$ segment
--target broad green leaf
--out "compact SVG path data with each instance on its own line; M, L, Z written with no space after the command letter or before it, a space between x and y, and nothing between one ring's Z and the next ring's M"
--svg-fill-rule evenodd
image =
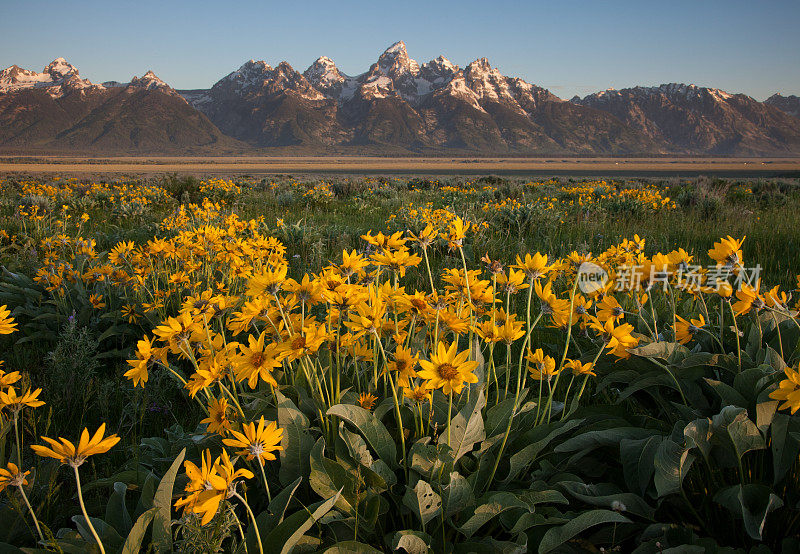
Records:
M325 443L323 438L319 438L312 449L310 456L310 472L309 483L312 489L323 498L327 498L335 496L338 500L337 509L349 514L354 514L353 504L344 496L340 494L344 487L349 485L353 489L353 481L346 469L337 463L324 457L324 447Z
M707 459L711 452L712 446L711 442L712 432L710 419L706 418L704 419L698 419L689 423L684 429L684 437L689 448L698 448L703 455Z
M473 490L468 481L457 472L453 472L449 474L450 479L448 485L442 489L443 502L445 511L445 517L449 518L462 511L473 507L475 502Z
M153 521L152 542L155 549L160 552L172 552L172 546L171 517L173 488L176 477L186 452L184 447L175 459L168 470L162 478L157 488L154 498L153 505L155 512Z
M278 424L284 431L281 443L283 450L279 451L280 460L279 477L281 484L286 485L300 478L308 476L310 470L309 461L309 455L314 442L309 430L310 426L308 419L295 405L292 401L276 390Z
M771 446L774 476L773 484L777 486L778 484L797 461L800 450L800 441L793 435L800 432L800 423L797 419L782 413L778 413L774 417L771 427Z
M515 401L514 396L510 396L499 403L487 409L486 412L485 432L487 437L491 437L504 434L508 424L508 420L511 414ZM520 401L521 406L518 409L515 415L515 420L519 419L521 415L533 411L536 406L536 402L524 402ZM520 400L527 397L529 389L523 387L520 393Z
M347 448L350 455L355 462L367 467L371 467L374 462L373 458L366 443L361 435L348 431L345 427L344 422L340 422L339 435Z
M127 489L127 484L120 482L116 482L113 486L113 492L108 500L106 507L105 521L113 527L122 536L126 535L131 529L133 525L130 514L127 509L125 500Z
M440 513L442 508L442 500L439 494L434 491L430 484L425 481L420 479L413 488L407 486L405 495L402 500L404 505L410 509L420 520L423 526Z
M454 461L456 461L472 449L475 444L486 438L482 410L487 403L482 389L478 389L477 395L473 393L463 408L453 416L450 426L450 447L453 451ZM437 440L441 444L447 444L448 434L445 429Z
M385 426L369 411L359 406L342 404L333 406L327 411L327 415L340 417L358 429L367 442L384 462L393 468L397 467L397 454L395 442Z
M625 439L629 439L633 440L646 438L655 434L655 431L638 427L617 427L617 428L589 431L568 439L554 448L554 452L574 452L584 450L591 450L603 446L618 446L621 440Z
M679 491L686 475L694 460L694 456L685 448L667 437L658 447L654 460L655 473L654 478L655 487L659 498Z
M410 462L411 469L418 472L428 480L433 481L435 477L445 472L450 473L453 464L452 451L446 444L431 444L431 437L425 437L416 441L412 446L409 452L408 459Z
M557 517L548 517L540 513L534 512L522 513L510 531L511 535L523 532L534 527L538 527L545 526L550 527L567 523L570 519Z
M748 405L748 401L734 388L727 384L720 381L704 378L705 382L709 385L720 398L723 406L734 406L746 408Z
M591 527L602 524L609 523L630 523L631 521L624 516L614 511L606 510L592 510L583 513L561 526L550 529L545 533L539 546L539 553L543 554L554 550L580 533Z
M622 513L629 513L643 518L652 520L656 509L648 505L643 498L632 493L620 491L615 485L607 484L588 484L577 482L562 481L558 485L575 498L591 505L608 509Z
M474 535L476 531L486 523L503 512L510 509L519 508L529 511L529 506L513 494L509 492L494 492L479 500L470 517L460 526L459 530L468 538Z
M533 509L537 504L569 504L569 502L563 494L556 490L546 489L544 490L529 490L521 492L519 494L520 499Z
M431 550L432 539L428 534L420 531L410 530L403 530L395 533L392 539L391 546L393 551L402 550L409 554L428 554Z
M721 490L714 496L714 500L725 507L738 518L743 519L745 529L751 538L757 540L762 540L764 527L769 513L783 506L783 501L771 491L768 486L756 484L748 484L746 485L735 485Z
M137 554L142 551L142 543L150 523L153 519L157 509L150 509L139 516L127 537L120 554Z
M90 517L91 522L105 548L108 550L115 551L122 547L123 543L123 539L115 529L101 519ZM90 544L96 544L96 541L83 515L76 515L71 518L76 525L81 537Z
M690 353L689 349L679 343L673 342L652 342L648 344L628 349L631 354L642 357L651 358L656 358L666 360L677 363L687 357Z
M135 516L139 517L146 511L150 510L153 506L153 502L157 485L159 480L152 472L148 472L142 485L140 494L137 502Z
M324 554L346 554L350 553L355 554L372 554L374 553L379 554L382 552L374 548L373 547L363 543L355 541L343 541L337 543L324 551Z
M486 537L474 542L460 542L453 545L453 554L528 554L528 549L527 534L520 533L516 541L502 541L494 539L490 537Z
M626 482L631 489L643 494L646 490L655 471L654 461L658 448L663 440L661 436L655 435L647 438L635 440L623 439L620 443L620 457Z
M559 425L542 439L527 445L509 457L509 470L508 475L502 480L505 483L512 481L534 461L540 452L546 448L551 442L555 438L572 430L580 425L581 421L572 419L565 422Z
M766 448L765 440L754 423L750 420L746 409L732 406L726 406L721 412L713 417L712 420L714 427L726 430L739 459L747 452L751 450L758 450Z
M756 407L756 423L757 427L762 434L766 434L766 433L770 426L776 413L779 402L772 399L771 401L759 402Z
M298 511L288 517L271 532L267 537L263 537L264 552L279 552L283 554L288 554L300 540L307 531L321 518L331 510L338 500L340 492L337 493L322 503L312 512L307 509Z
M256 520L261 537L267 536L276 526L282 522L287 508L302 480L299 476L293 483L283 489L275 496L269 504L268 509L257 516ZM246 540L247 550L250 552L257 551L258 546L254 526L249 525Z

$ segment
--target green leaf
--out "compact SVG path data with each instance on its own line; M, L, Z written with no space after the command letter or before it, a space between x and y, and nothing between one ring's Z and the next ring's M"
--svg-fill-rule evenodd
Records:
M511 535L523 532L534 527L541 527L543 526L550 527L563 524L569 521L569 518L555 517L548 517L540 513L522 513L510 531Z
M430 484L420 478L413 488L407 486L405 494L402 501L420 520L424 526L441 512L442 506L442 500L439 494L434 491Z
M478 541L472 542L461 542L453 545L453 554L528 554L527 534L520 533L517 538L516 542L498 540L488 537L483 538Z
M651 358L657 358L667 360L671 362L678 362L687 357L690 353L689 349L679 343L673 342L652 342L645 345L627 349L631 354L642 357Z
M369 444L383 461L393 468L397 467L397 453L395 443L385 426L369 411L359 406L342 404L332 406L326 414L339 417L356 427Z
M403 550L408 554L428 554L431 550L432 539L428 534L420 531L410 530L402 530L395 533L392 539L391 545L392 551Z
M473 507L475 503L475 499L473 490L468 481L456 471L449 474L450 479L449 482L442 490L443 498L442 498L445 511L445 517L449 518L462 511Z
M111 495L106 506L105 521L111 525L119 534L124 536L131 530L133 523L126 506L125 500L127 489L127 484L120 482L116 482L113 486L114 491Z
M310 470L309 457L314 441L309 430L310 426L308 419L296 406L293 402L278 391L276 391L278 424L284 431L281 443L283 450L279 451L280 459L279 478L282 485L286 485L300 478L308 476Z
M686 475L694 460L694 456L685 448L672 440L667 438L659 445L654 458L655 473L654 478L655 487L659 498L679 491Z
M135 515L139 517L145 512L152 508L157 484L159 480L152 472L148 472L141 486L141 491L137 503Z
M764 439L754 422L749 419L747 410L743 408L739 408L732 406L726 406L721 412L712 418L712 422L715 428L724 429L728 435L739 459L747 452L751 450L758 450L766 448L766 444Z
M486 438L482 410L486 404L486 400L482 387L476 394L472 393L466 404L452 419L450 425L450 447L453 451L454 461L456 461L472 449L475 444ZM438 439L439 444L446 444L448 437L447 429L441 433Z
M554 452L574 452L584 450L590 450L604 446L618 446L622 439L642 439L656 434L655 431L637 427L616 427L618 428L589 431L576 436L565 441L554 448Z
M448 475L452 469L453 464L452 451L446 444L430 444L431 437L423 437L415 442L411 447L409 451L408 458L411 469L419 473L430 481L434 480L436 476L440 475L446 471Z
M280 524L266 537L262 537L263 541L264 552L279 552L283 554L289 553L311 527L333 508L339 498L340 492L337 493L322 503L312 512L307 509L296 512L287 518Z
M766 434L767 431L772 423L774 417L777 412L777 409L779 402L774 400L757 403L756 409L756 423L757 427L762 434Z
M549 529L544 535L539 545L539 553L543 554L554 550L580 533L591 527L602 524L609 523L631 523L629 519L614 511L606 510L594 510L582 513L562 526Z
M704 378L705 382L709 385L720 398L723 406L734 406L746 408L748 405L748 401L734 388L727 384L720 381Z
M703 419L698 419L689 423L684 429L684 437L689 448L698 448L707 460L712 450L711 438L712 436L711 424L711 420L707 418Z
M745 529L750 537L756 540L762 540L764 527L769 513L783 506L783 501L771 491L768 486L756 484L748 484L746 485L735 485L721 490L714 496L714 500L722 505L737 517L743 519Z
M339 435L347 448L348 452L355 462L369 468L373 465L374 460L365 441L361 435L348 431L345 427L344 422L340 422Z
M607 483L595 484L588 484L572 481L562 481L558 485L572 496L577 499L594 506L610 509L622 513L624 512L652 520L656 509L647 504L643 498L634 494L620 491L618 487Z
M773 484L776 485L780 482L797 461L800 450L800 441L793 434L800 433L800 423L797 419L786 414L778 413L774 417L771 427L771 446L773 462L774 476Z
M155 511L153 522L152 541L154 548L160 552L171 552L172 548L171 517L173 489L176 476L185 457L186 451L184 447L175 459L168 470L162 478L156 491L153 503Z
M91 517L89 518L101 541L105 547L113 551L119 549L123 543L123 538L118 534L114 528L101 519ZM71 518L76 525L81 537L90 544L96 545L96 541L83 515L76 515Z
M476 531L486 523L503 512L510 509L519 508L529 511L529 506L513 494L509 492L495 492L480 500L474 509L472 514L459 529L467 538L471 537Z
M149 509L139 516L127 537L120 554L137 554L142 551L142 543L149 525L156 513L156 509Z
M337 543L324 551L324 554L346 554L350 553L357 554L362 553L366 554L381 553L381 551L363 543L355 541L343 541Z
M580 425L582 421L573 419L560 424L543 438L525 446L517 452L511 455L509 462L509 470L508 474L503 480L504 483L508 483L517 477L523 471L535 460L539 453L549 445L553 439L572 430Z
M626 482L631 489L643 494L646 490L655 471L654 460L658 449L664 437L655 435L647 438L635 440L623 439L620 443L620 457Z
M288 486L283 488L270 502L267 510L259 514L256 518L259 531L262 537L267 536L276 526L282 522L287 508L294 494L303 479L299 476L293 483ZM250 525L247 532L246 540L247 550L250 552L257 551L258 547L254 526Z

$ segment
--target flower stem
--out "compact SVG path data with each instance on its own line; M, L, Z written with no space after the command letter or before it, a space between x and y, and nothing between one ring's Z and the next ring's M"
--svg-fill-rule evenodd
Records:
M259 553L262 554L264 553L263 546L256 518L249 505L245 499L237 492L237 493L232 494L242 502L253 524L254 529L259 549Z
M741 368L742 364L741 359L741 351L739 331L738 324L736 320L736 315L732 304L728 303L733 318L734 328L736 339L737 351L738 367L738 371L741 372Z
M272 501L271 495L269 487L265 473L264 466L263 462L259 458L258 463L264 484L268 499L268 503Z
M82 494L80 477L77 465L72 465L73 468L77 486L78 498L82 513L91 532L100 549L101 554L105 554L105 550L101 540L90 519L86 510Z
M18 488L19 488L22 498L30 513L36 528L38 534L41 541L44 543L45 539L41 530L38 520L25 492L22 484L20 484Z
M449 395L448 413L447 428L447 444L450 448L451 428L451 418L453 398L453 393L452 388Z

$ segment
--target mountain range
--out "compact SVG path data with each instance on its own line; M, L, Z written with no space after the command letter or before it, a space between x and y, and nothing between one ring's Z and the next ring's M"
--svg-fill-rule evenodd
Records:
M603 91L565 101L540 86L503 74L483 57L462 68L441 56L422 65L409 57L405 44L399 41L384 51L365 73L355 76L345 75L329 57L320 57L301 74L285 61L273 68L264 61L250 60L206 90L175 90L150 71L127 82L92 83L62 57L55 60L40 73L15 66L0 71L0 149L7 152L154 153L231 153L264 152L459 155L677 155L800 156L800 98L775 95L762 103L748 96L693 85L677 84Z

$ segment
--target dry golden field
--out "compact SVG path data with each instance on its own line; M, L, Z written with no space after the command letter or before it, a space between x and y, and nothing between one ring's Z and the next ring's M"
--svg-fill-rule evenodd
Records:
M795 176L800 174L800 158L515 158L389 158L348 156L334 157L111 157L87 158L52 156L0 156L0 174L18 173L41 174L132 174L147 175L169 173L215 175L297 173L382 174L482 174L531 175L554 174L604 175L688 175L711 174L730 176Z

